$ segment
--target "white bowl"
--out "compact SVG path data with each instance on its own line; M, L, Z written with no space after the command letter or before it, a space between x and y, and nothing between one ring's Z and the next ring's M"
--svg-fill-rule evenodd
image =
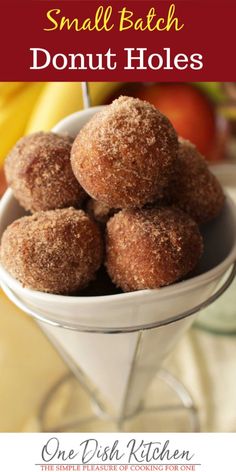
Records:
M73 327L85 326L93 328L124 328L132 325L136 326L157 321L166 317L177 315L203 302L212 292L221 278L236 259L236 208L231 200L227 197L224 208L220 216L202 230L204 239L205 248L202 260L198 267L194 277L157 290L143 290L135 292L95 297L76 297L55 295L26 289L0 265L0 277L17 295L20 299L25 300L27 304L47 315L48 320ZM74 137L81 128L93 115L104 107L96 107L77 112L65 118L54 127L53 131L60 133L67 132ZM12 192L9 188L0 202L0 237L5 228L13 221L25 213L13 196Z
M0 265L0 275L3 288L14 303L39 320L49 322L43 328L63 349L74 363L80 366L113 405L118 415L129 412L137 406L147 385L167 354L182 334L190 325L195 317L187 317L188 310L194 312L194 308L205 303L215 290L220 281L236 259L236 208L228 196L220 216L202 229L205 247L204 254L194 276L188 279L158 290L145 290L129 293L95 297L63 296L43 293L26 289ZM0 235L11 222L25 213L13 196L12 191L8 190L2 199L0 206L0 214L1 222ZM90 117L102 107L97 107L78 112L61 121L53 130L60 133L67 132L74 136ZM164 326L148 330L154 324ZM120 333L109 335L111 331Z

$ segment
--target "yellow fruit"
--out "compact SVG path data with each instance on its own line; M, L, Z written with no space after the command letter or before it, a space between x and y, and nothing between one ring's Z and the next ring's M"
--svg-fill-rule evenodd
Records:
M23 87L0 107L0 165L1 165L7 153L20 137L24 134L26 126L35 104L44 86L42 83L30 83Z
M120 87L123 84L116 82L91 82L93 83L89 83L89 88L91 99L91 104L94 106L102 104L114 93L115 89Z
M28 85L26 82L0 82L0 106L6 102L10 98L21 90Z
M47 84L33 113L27 128L27 133L29 133L41 130L49 130L57 123L66 116L83 108L83 104L81 84L80 82L52 82ZM97 105L102 104L109 95L117 84L107 82L109 83L100 83L89 83L89 90L91 98L91 105Z
M59 121L67 115L72 113L80 109L82 105L81 88L79 83L75 83L51 82L52 83L47 83L43 92L32 115L27 127L27 134L33 132L41 130L49 130Z

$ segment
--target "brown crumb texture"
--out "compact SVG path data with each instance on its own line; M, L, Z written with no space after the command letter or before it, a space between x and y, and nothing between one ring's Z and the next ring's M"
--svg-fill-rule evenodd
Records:
M4 232L1 243L1 261L6 270L26 287L31 289L58 294L68 294L86 287L94 277L102 262L103 256L103 243L99 228L83 211L71 208L37 213L31 216L27 216L13 222Z
M125 291L132 291L144 289L153 289L168 285L182 278L194 269L203 252L203 242L197 224L187 215L178 208L171 208L164 207L160 208L137 210L123 210L111 218L107 224L106 267L113 282Z
M9 154L5 162L5 172L8 184L12 188L14 195L23 207L31 212L62 208L72 206L79 207L84 199L86 194L76 179L72 171L70 161L70 155L73 139L67 135L60 135L50 132L37 132L20 139Z
M164 116L153 106L146 102L130 97L121 97L92 117L92 118L82 129L73 143L71 157L72 168L77 179L90 196L112 208L141 207L163 197L173 175L173 165L177 156L178 144L176 132L168 119Z
M216 217L220 212L223 206L225 197L224 196L222 188L215 176L211 173L204 157L200 154L195 146L188 141L181 138L179 140L179 152L177 164L177 168L174 182L172 188L172 201L175 204L195 219L195 221L199 224L207 223Z
M86 202L86 210L87 212L95 221L104 226L110 218L111 217L120 210L118 209L111 208L107 205L91 198Z

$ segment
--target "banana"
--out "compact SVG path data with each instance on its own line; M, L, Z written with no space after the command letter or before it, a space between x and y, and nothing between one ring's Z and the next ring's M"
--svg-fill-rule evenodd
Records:
M32 112L32 110L43 88L44 84L40 83L29 83L23 87L0 107L0 165L2 164L5 157L8 152L18 139L24 134L27 123Z
M27 86L27 83L25 82L0 82L0 106L1 106L13 95L19 92L22 88Z
M89 84L89 88L91 99L91 104L94 106L102 104L115 92L115 89L119 88L122 84L123 83L115 82L93 82Z
M76 83L51 82L46 84L45 88L37 104L27 127L27 134L33 132L41 130L49 130L59 121L65 116L76 111L81 108L82 102L80 84Z
M41 96L33 113L27 127L27 133L29 133L41 130L50 130L55 124L66 116L83 108L83 104L81 84L80 82L52 82L46 84L44 91ZM97 105L102 104L107 97L113 91L116 84L107 82L108 83L93 83L95 82L89 84L89 89L92 105Z

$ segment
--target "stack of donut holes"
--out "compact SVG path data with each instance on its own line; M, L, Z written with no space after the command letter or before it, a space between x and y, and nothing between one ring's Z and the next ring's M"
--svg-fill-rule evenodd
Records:
M67 135L60 135L50 132L38 132L20 139L7 157L5 167L7 181L20 205L31 214L14 221L4 232L1 242L1 262L8 272L26 288L57 294L78 294L92 283L96 285L97 274L104 265L113 285L126 292L147 289L157 289L182 279L195 269L203 253L203 241L199 228L218 216L224 204L224 196L221 186L209 169L205 160L191 143L178 137L170 121L148 102L135 98L122 96L93 116L80 131L75 140Z

